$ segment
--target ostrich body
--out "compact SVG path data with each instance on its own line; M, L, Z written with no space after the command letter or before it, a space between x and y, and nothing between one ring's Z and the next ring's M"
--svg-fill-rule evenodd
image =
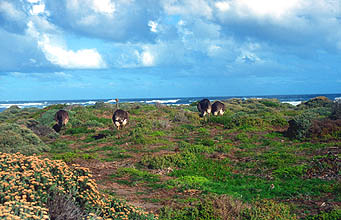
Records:
M67 111L63 110L59 110L58 113L57 111L54 118L57 123L57 124L53 126L53 129L57 132L59 132L61 130L62 126L64 126L68 123L69 119L69 116Z
M197 104L197 108L200 113L200 117L204 117L207 113L209 115L211 112L211 104L209 100L208 99L204 99L202 100Z
M128 122L128 113L126 111L119 109L118 108L118 101L120 100L116 99L115 98L116 102L116 110L113 115L112 119L114 124L117 128L119 131L120 127L124 127Z
M224 103L223 103L219 101L215 101L212 106L212 111L213 115L223 115L225 110L225 106Z

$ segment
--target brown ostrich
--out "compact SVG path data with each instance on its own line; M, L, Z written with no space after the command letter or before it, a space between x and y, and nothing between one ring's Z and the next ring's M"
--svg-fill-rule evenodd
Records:
M56 132L59 132L63 126L64 126L68 123L69 119L69 116L67 111L63 110L59 110L58 113L57 111L54 118L57 123L57 124L54 125L53 128Z
M197 108L200 113L200 117L204 117L206 114L210 115L211 111L211 104L209 100L208 99L204 99L199 102L198 101Z
M224 103L223 103L219 101L215 101L212 106L212 111L213 115L217 116L218 115L223 115L225 110L225 107Z
M123 110L118 108L118 104L119 100L118 99L114 99L116 100L116 110L113 115L112 119L114 124L117 128L119 131L121 127L123 128L128 122L129 117L127 112Z

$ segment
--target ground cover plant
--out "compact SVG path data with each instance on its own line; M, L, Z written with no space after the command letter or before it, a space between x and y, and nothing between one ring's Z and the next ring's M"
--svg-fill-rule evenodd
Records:
M123 129L118 131L114 128L111 119L115 106L104 102L85 107L60 105L50 106L43 109L20 109L13 107L0 114L0 127L9 128L0 130L0 137L8 137L7 132L14 132L16 142L7 140L0 143L9 143L0 150L6 156L8 161L21 161L16 154L5 154L19 151L28 155L35 153L40 155L38 160L50 166L37 168L44 173L33 187L37 192L33 200L19 202L19 195L15 194L8 200L2 197L1 204L7 210L22 210L20 217L32 213L23 207L37 207L37 216L43 219L48 215L62 215L56 211L64 208L51 209L51 199L57 201L52 207L74 207L75 212L70 214L96 219L116 215L117 219L131 218L152 219L157 217L136 210L133 205L158 214L159 219L339 219L341 204L340 185L341 153L339 105L320 96L298 106L282 103L274 99L231 99L223 101L226 107L226 113L222 116L211 116L206 119L200 118L195 106L171 106L134 103L123 103L119 106L129 113L129 124ZM71 121L57 134L47 132L55 123L52 117L60 109L68 110ZM1 163L5 173L11 169L19 176L7 181L19 181L23 187L29 189L31 185L21 178L20 162ZM59 182L47 177L52 172L59 172L57 167L62 167L75 179L63 177ZM96 187L84 188L76 178L83 178ZM64 181L75 181L75 188L67 188ZM34 123L38 129L27 128ZM96 198L100 203L93 202L90 198ZM120 202L127 199L128 204Z

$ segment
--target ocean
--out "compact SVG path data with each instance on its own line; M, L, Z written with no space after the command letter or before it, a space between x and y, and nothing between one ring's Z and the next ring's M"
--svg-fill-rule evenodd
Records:
M169 105L184 105L192 103L207 97L210 101L216 100L224 100L234 98L248 99L253 98L261 99L264 98L274 98L279 100L280 102L287 103L294 105L298 105L302 102L318 96L324 96L332 100L341 100L341 93L337 94L314 94L292 95L275 95L253 96L227 96L205 97L196 97L162 98L137 98L119 99L120 103L143 103L152 104L159 103ZM93 105L97 102L115 103L115 100L111 99L86 99L82 100L50 100L28 101L0 101L0 112L3 111L13 105L17 105L21 108L27 108L32 107L39 108L43 108L50 105L59 104L64 104L71 105L76 104L86 106Z

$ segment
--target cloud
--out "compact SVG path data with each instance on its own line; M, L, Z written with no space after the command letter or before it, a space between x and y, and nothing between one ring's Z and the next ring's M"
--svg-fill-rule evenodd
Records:
M25 14L20 8L20 3L19 5L17 1L6 1L6 0L0 2L0 27L6 30L7 31L15 33L23 33L26 27L26 24L27 18Z
M75 51L69 50L62 45L60 45L52 40L48 35L44 34L38 42L38 44L44 53L46 57L51 63L67 69L94 69L105 68L106 65L101 56L96 49L84 49Z
M280 0L276 1L266 0L233 0L228 2L216 3L216 10L214 22L221 26L222 33L226 35L232 35L241 39L253 38L262 41L279 45L284 47L289 46L302 47L310 48L312 51L318 49L335 50L336 46L340 40L339 37L341 34L341 24L339 18L341 7L341 1L309 0ZM222 10L223 5L225 8Z
M178 15L189 16L202 17L210 19L212 16L212 12L213 12L211 7L209 1L203 0L185 0L181 1L173 0L164 0L163 2L162 0L164 11L170 15Z
M99 1L93 0L85 0L81 1L77 0L63 0L59 1L51 0L45 0L46 8L50 14L49 21L62 28L82 36L92 37L119 42L138 42L142 41L147 42L153 41L155 36L150 29L150 21L156 21L161 11L158 0L132 1L134 0L118 0L114 1L110 0L103 0Z

